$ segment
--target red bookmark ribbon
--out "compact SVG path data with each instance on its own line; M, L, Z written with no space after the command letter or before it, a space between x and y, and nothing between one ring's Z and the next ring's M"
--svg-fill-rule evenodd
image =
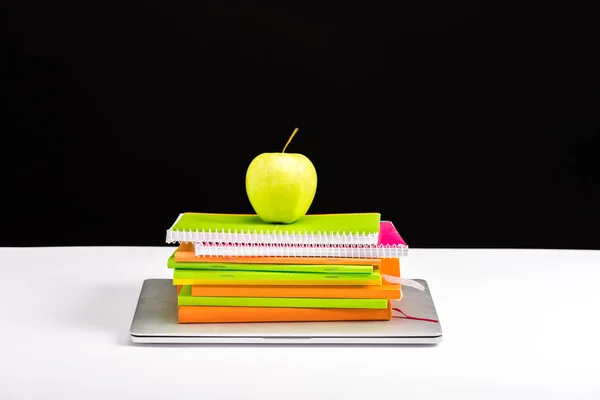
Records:
M435 323L439 323L439 320L424 318L415 317L407 315L403 311L398 308L393 308L391 309L403 315L401 316L393 316L393 318L401 318L405 319L422 321Z

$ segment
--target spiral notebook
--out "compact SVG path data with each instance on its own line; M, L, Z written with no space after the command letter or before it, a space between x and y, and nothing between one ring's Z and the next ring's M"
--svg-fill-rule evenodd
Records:
M234 243L219 243L197 242L194 246L195 255L203 257L308 257L378 259L385 258L400 258L408 255L408 247L391 221L381 221L379 225L378 243L374 245L333 245L301 244L292 242L272 244Z
M380 225L380 213L311 214L305 216L296 222L289 224L273 224L263 222L257 215L245 214L227 214L193 213L181 213L172 226L167 230L166 243L188 242L242 244L270 244L335 245L376 245L378 241Z
M195 253L195 247L193 243L181 243L175 251L175 262L212 262L235 263L245 263L250 264L255 263L264 264L262 263L281 264L300 264L309 265L324 264L328 265L337 264L370 265L380 265L383 261L380 259L349 258L314 257L312 258L300 257L266 257L262 256L252 257L230 256L197 256Z

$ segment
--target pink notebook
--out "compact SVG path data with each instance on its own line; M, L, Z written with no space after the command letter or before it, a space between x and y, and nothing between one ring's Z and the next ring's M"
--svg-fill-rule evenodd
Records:
M381 221L380 224L379 240L378 242L379 246L384 245L407 246L406 242L403 239L391 221Z
M205 242L195 243L195 252L196 256L254 257L323 257L346 258L399 258L408 255L408 246L391 221L381 221L377 245L307 245L291 243L273 244L245 244L213 243Z

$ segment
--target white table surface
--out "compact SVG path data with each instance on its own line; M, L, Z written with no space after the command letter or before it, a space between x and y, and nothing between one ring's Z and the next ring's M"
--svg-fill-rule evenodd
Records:
M600 251L482 250L412 250L402 265L403 276L428 280L444 331L443 343L436 347L408 347L204 346L132 345L127 335L143 279L171 277L165 263L174 247L78 247L72 248L0 248L0 399L205 399L474 399L558 398L600 399L600 356L598 310L600 306Z

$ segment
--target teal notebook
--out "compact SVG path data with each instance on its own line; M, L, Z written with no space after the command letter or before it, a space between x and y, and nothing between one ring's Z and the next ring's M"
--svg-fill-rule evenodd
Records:
M166 243L187 242L222 243L257 244L297 244L320 245L377 245L379 234L381 217L379 213L312 214L307 215L292 224L275 224L263 222L257 215L240 214L182 213L167 231Z
M317 264L319 265L303 264L259 264L231 263L203 262L175 262L174 254L167 261L168 268L177 269L210 270L233 271L262 271L267 272L271 271L280 272L301 272L318 273L371 274L373 271L373 265L344 265L337 264L327 265Z
M215 271L183 269L173 269L173 285L279 285L301 285L305 286L316 285L381 285L381 276L377 268L370 274L335 274L292 272L236 271Z
M294 308L339 308L362 309L384 309L388 307L388 299L362 299L316 298L255 298L233 297L202 297L192 296L190 285L183 285L178 296L178 306L214 306L237 307L271 307Z

